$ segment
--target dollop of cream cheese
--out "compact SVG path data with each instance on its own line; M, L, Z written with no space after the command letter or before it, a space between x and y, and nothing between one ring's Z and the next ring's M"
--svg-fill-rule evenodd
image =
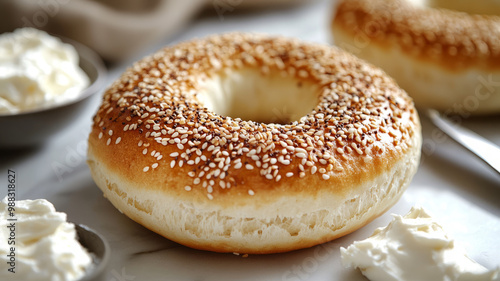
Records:
M356 241L347 248L341 248L341 258L344 266L359 268L364 276L373 281L389 281L393 280L418 281L449 281L496 280L500 278L499 269L490 271L467 256L464 248L458 246L435 220L421 208L412 208L410 212L404 216L394 215L393 221L386 227L376 229L372 236L362 241Z
M10 33L0 34L0 114L13 114L51 106L75 99L89 84L89 78L79 66L79 55L72 45L64 43L59 39L39 30L32 28L22 28Z
M66 222L66 213L57 212L52 204L44 199L16 201L14 217L9 215L7 196L0 203L0 280L49 281L72 281L80 279L92 265L92 257L88 252L77 240L77 236L74 224ZM9 229L9 225L14 221L7 221L15 217L15 244L8 245L8 237L12 237L11 232L13 228ZM15 247L15 273L7 271L14 264L8 264L11 260L7 255L12 255L11 247Z

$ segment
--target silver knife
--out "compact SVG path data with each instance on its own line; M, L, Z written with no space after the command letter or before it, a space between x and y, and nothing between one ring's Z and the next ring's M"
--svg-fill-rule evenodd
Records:
M433 123L445 133L457 142L472 152L491 167L498 173L500 173L500 148L496 145L488 140L473 132L454 123L447 118L441 115L438 111L431 109L427 109L427 114Z

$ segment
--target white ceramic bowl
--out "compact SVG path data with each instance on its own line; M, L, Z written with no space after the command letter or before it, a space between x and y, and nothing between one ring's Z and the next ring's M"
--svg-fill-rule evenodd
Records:
M102 235L101 235L94 230L84 225L79 224L75 224L75 226L80 244L88 250L93 256L93 266L80 281L105 281L107 272L106 269L109 260L110 254L110 249L109 245Z

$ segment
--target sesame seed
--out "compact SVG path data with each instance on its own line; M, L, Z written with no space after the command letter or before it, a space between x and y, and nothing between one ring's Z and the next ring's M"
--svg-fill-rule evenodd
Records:
M249 189L248 192L249 195L253 196L255 194L253 190Z
M296 151L294 152L305 154L307 154L307 151L305 149L298 147L294 149Z
M111 138L108 138L106 144L107 145L109 146L111 142Z
M143 172L145 172L149 171L149 166L147 166L143 168Z
M300 158L307 158L307 155L304 153L297 153L296 156Z
M192 190L191 186L185 186L184 190L185 189L187 191L191 191Z

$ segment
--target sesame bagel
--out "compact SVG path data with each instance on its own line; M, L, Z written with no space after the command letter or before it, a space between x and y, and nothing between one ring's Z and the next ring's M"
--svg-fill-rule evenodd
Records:
M332 24L332 30L335 44L380 67L396 80L400 86L408 92L418 106L431 107L449 113L459 114L466 117L472 114L488 114L500 112L500 27L500 6L498 1L484 0L475 2L460 0L340 0Z
M380 70L335 47L305 43L292 39L264 35L231 33L186 42L164 49L135 63L105 93L102 104L95 117L89 139L88 162L95 182L115 207L135 221L171 240L190 247L218 252L232 252L257 254L282 252L308 247L331 240L356 230L384 212L398 200L416 171L419 160L421 139L419 118L411 100L395 83Z

